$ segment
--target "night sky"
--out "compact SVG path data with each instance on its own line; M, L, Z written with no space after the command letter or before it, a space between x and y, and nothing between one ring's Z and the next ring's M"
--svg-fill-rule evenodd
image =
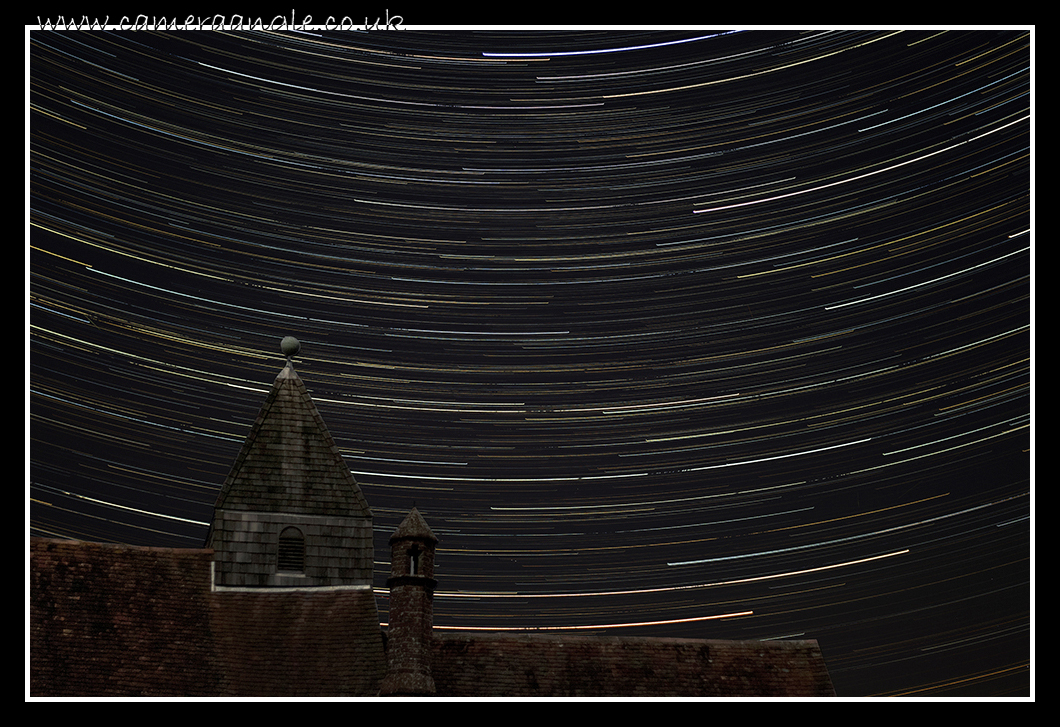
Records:
M712 30L672 31L28 32L27 515L31 535L163 547L202 548L215 498L283 361L279 339L292 334L303 344L295 365L374 512L380 618L387 620L388 537L414 504L439 537L435 626L732 639L818 639L839 696L1031 696L1032 398L1031 30Z

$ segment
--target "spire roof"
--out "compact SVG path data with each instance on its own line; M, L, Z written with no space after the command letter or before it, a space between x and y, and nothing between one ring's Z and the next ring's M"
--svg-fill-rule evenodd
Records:
M414 506L413 508L390 538L389 541L392 545L396 540L409 539L426 541L437 543L438 539L433 533L422 516Z
M216 505L217 509L244 510L350 517L372 517L371 512L365 499L297 372L289 360L277 377L223 486Z

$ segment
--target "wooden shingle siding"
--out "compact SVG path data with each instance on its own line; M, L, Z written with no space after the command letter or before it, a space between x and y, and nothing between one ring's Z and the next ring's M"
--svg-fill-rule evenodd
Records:
M374 547L371 538L371 511L298 374L289 363L277 377L218 496L207 544L216 551L215 584L220 587L329 586L368 584L372 583ZM304 561L297 575L279 563L279 534L287 527L297 527L304 536Z

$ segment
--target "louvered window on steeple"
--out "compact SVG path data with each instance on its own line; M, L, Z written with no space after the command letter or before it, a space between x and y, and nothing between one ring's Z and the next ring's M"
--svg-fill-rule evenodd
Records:
M300 573L304 571L305 549L305 539L303 533L296 527L287 527L279 534L277 570L284 572L296 572Z

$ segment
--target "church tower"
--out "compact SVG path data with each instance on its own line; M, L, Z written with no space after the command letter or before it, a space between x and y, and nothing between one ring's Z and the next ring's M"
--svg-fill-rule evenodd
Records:
M288 361L276 379L218 497L206 545L214 550L214 588L250 589L337 587L371 588L373 576L372 512L291 361L300 348L296 338L286 337L281 347Z
M438 541L417 509L413 508L389 540L392 549L391 562L391 575L387 582L390 593L389 626L387 648L387 672L380 689L380 696L430 696L435 694L435 684L432 676L430 655L433 623L433 595L437 582L434 578L435 547Z

